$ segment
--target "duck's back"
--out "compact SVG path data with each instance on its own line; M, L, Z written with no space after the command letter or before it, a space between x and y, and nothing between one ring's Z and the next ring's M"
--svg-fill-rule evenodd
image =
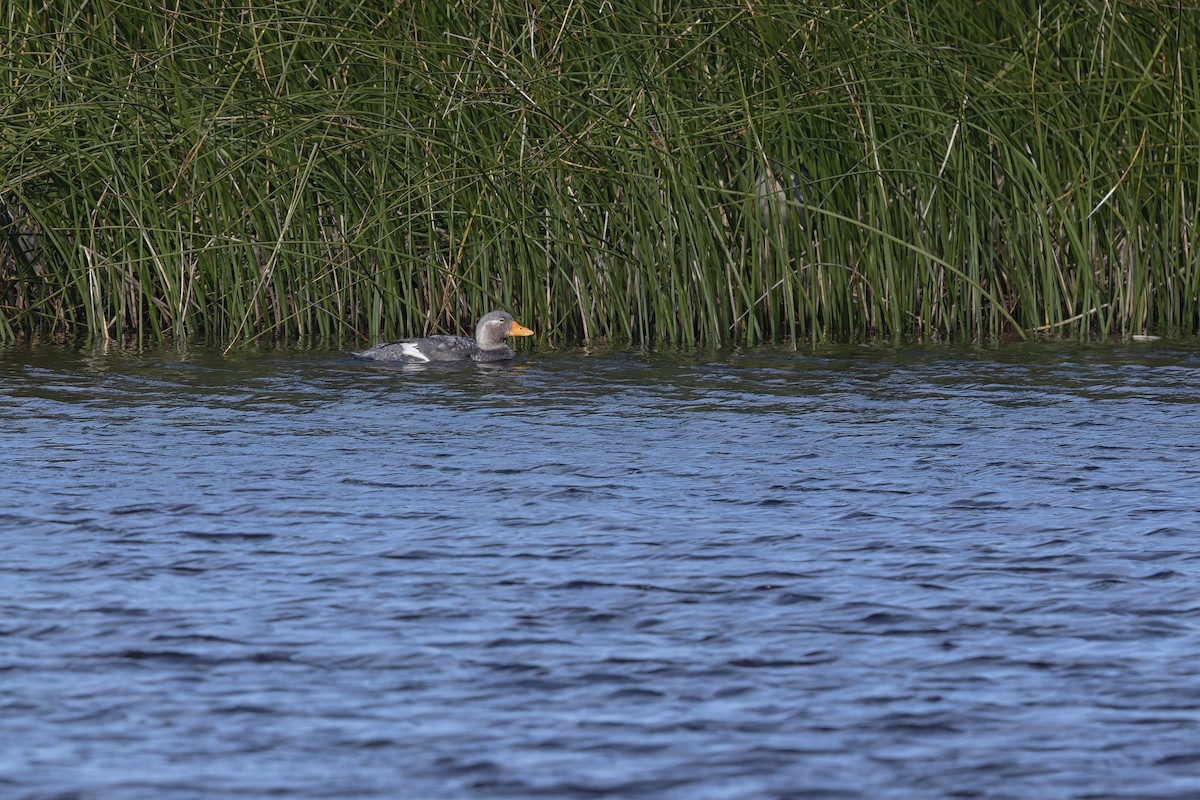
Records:
M404 339L381 344L367 350L353 353L356 358L380 361L394 361L416 363L471 360L479 349L475 342L463 337L448 335L436 335L427 337L412 339Z

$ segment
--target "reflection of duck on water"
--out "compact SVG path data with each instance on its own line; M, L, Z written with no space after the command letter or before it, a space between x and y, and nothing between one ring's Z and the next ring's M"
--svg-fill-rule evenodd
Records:
M483 363L513 359L514 353L504 341L507 336L530 336L535 332L514 321L511 315L501 310L495 310L483 316L477 323L474 340L459 336L439 335L420 338L402 339L377 345L367 350L353 353L355 357L367 360L414 363L468 361Z

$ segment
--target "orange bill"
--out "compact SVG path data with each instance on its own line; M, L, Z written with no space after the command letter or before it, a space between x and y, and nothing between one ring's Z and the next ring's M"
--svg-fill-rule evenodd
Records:
M534 331L518 323L514 320L508 335L511 336L528 336L535 335Z

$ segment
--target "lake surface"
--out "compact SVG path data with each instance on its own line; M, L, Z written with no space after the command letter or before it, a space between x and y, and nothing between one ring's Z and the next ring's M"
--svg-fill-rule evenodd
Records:
M530 352L501 367L405 368L352 362L335 350L277 349L234 355L185 346L140 352L19 345L0 348L0 797L68 800L335 798L1180 798L1200 797L1200 345L1166 341L1138 344L875 348L688 354Z

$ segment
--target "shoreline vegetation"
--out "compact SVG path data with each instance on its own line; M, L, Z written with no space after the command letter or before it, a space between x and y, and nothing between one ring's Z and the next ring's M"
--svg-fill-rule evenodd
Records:
M14 0L0 16L0 340L39 334L207 337L233 346L260 337L339 337L373 341L406 334L461 332L491 308L507 308L552 345L604 340L701 346L905 337L980 341L1045 335L1083 338L1200 331L1197 195L1200 191L1200 8L1179 3L1084 0L1059 4L903 2L867 6L761 2L418 2L273 0L221 9L194 2Z

